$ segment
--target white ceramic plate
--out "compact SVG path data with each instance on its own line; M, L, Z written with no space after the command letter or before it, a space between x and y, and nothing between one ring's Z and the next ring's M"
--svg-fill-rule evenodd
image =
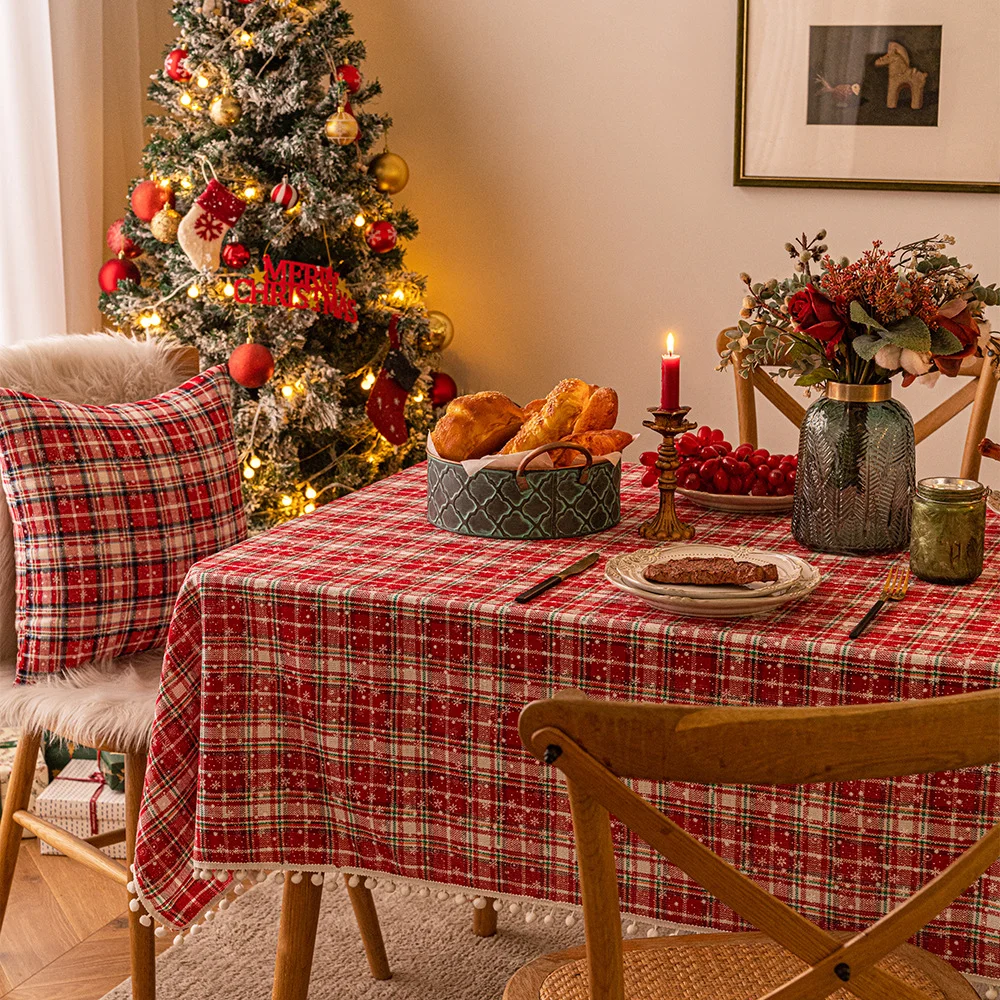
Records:
M719 494L678 488L676 492L700 507L716 510L732 512L763 513L786 513L792 510L794 497L790 495L786 497Z
M637 589L661 596L707 599L733 599L756 598L786 589L800 578L803 563L795 557L743 547L730 547L694 544L679 544L668 548L642 549L612 557L608 562L612 563L625 581ZM642 573L650 564L691 557L697 558L728 557L761 565L774 565L779 576L776 581L734 585L661 584L647 580Z
M638 590L625 582L618 571L612 566L605 565L605 578L619 590L652 607L683 617L706 618L723 618L746 617L768 612L806 596L816 588L822 580L819 572L803 562L803 573L798 581L785 591L757 598L745 598L741 600L705 600L664 597Z

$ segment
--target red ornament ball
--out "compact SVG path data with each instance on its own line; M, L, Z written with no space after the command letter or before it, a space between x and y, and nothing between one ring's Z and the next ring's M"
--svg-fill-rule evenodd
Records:
M131 239L123 235L121 230L125 218L118 218L108 229L106 235L106 241L109 248L114 254L123 256L130 259L140 256L142 251Z
M142 277L136 265L127 259L115 258L106 262L100 269L98 279L101 290L107 293L115 292L120 281L128 280L139 283Z
M188 51L182 48L178 48L173 50L166 56L164 64L164 69L167 75L173 80L179 82L185 82L191 79L192 75L186 68L185 61L188 56Z
M385 253L392 250L396 246L397 238L397 230L391 222L385 221L378 221L367 228L365 239L369 247L377 253Z
M226 266L235 269L240 269L246 266L250 261L250 254L247 248L241 243L234 242L226 245L222 251L222 259Z
M362 85L362 79L360 71L355 67L349 64L344 64L337 67L336 72L337 78L346 84L348 92L352 94L356 94Z
M272 354L265 346L257 343L244 343L233 351L228 361L228 371L232 378L242 387L255 389L261 387L273 376L275 366Z
M298 190L285 179L282 182L274 186L270 193L270 200L287 210L291 209L298 203L299 197Z
M174 196L172 190L166 187L162 187L151 180L144 180L133 189L131 197L132 210L139 219L148 223L166 205L174 205Z
M432 376L432 380L430 392L432 402L435 407L445 406L458 396L458 386L451 376L443 372L434 372Z

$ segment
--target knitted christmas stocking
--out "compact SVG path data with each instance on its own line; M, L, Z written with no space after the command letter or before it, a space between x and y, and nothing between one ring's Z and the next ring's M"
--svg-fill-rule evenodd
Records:
M198 271L215 270L219 267L221 245L226 233L239 220L247 205L218 181L213 178L178 225L178 242Z

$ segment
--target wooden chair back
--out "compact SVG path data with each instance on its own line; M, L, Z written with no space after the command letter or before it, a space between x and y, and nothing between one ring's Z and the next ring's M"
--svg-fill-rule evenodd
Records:
M705 707L665 704L589 701L580 692L563 692L552 699L530 703L521 713L519 728L523 744L537 758L558 768L565 777L573 822L584 914L591 1000L624 1000L621 919L609 813L614 815L670 862L810 967L805 972L768 994L766 1000L821 1000L845 985L861 1000L928 1000L924 994L876 966L880 960L924 926L1000 857L1000 822L941 873L865 931L842 938L822 930L722 860L622 782L620 778L750 784L804 784L928 773L1000 762L1000 689L920 701L824 708Z
M981 358L966 358L958 375L969 379L947 399L915 423L914 432L917 445L969 406L972 405L959 473L962 478L978 479L982 457L978 450L978 444L985 437L998 382L995 370ZM755 392L759 392L796 426L801 426L806 409L766 371L757 368L745 379L739 371L742 352L733 351L739 437L739 442L759 446ZM717 339L717 349L720 355L741 335L735 326L721 331Z

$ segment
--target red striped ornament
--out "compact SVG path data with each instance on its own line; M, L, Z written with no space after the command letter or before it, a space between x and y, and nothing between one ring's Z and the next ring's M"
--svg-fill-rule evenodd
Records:
M288 182L287 176L281 182L273 187L270 194L271 201L288 210L294 207L299 202L299 194L296 188Z

